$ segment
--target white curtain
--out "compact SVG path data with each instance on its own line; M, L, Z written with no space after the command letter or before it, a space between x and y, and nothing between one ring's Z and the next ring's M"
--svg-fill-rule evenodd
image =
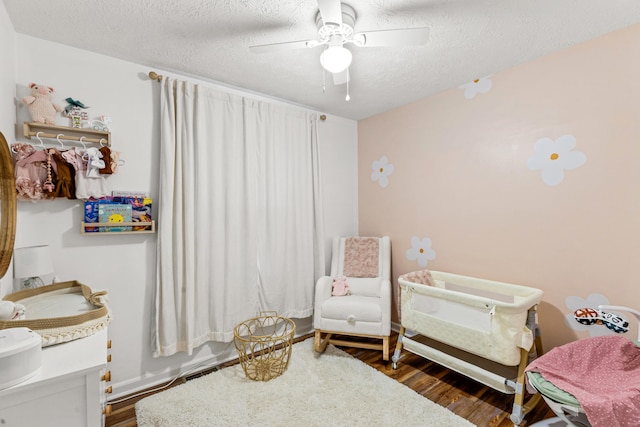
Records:
M317 114L249 99L188 82L164 78L161 91L161 128L160 183L154 345L154 356L167 356L181 351L191 353L193 349L207 341L231 342L235 325L264 311L275 311L284 316L302 318L312 315L315 280L323 274L324 258L317 138Z

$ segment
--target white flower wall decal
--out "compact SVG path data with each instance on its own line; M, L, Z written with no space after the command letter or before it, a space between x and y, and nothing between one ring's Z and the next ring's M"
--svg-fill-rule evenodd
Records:
M388 160L386 156L382 156L379 160L375 160L372 164L372 168L371 179L374 181L378 181L379 185L384 188L388 186L389 182L388 176L395 170L393 164L388 163Z
M591 337L610 335L615 335L614 332L602 325L584 325L576 321L574 317L575 310L582 308L591 308L595 310L597 309L598 305L608 305L609 301L606 296L599 294L590 294L586 299L576 296L570 296L566 298L565 303L570 312L565 315L565 323L572 329L580 331L587 331Z
M459 87L460 89L464 89L464 97L467 99L472 99L479 93L485 93L489 92L492 87L492 80L490 80L489 76L474 80L470 82Z
M413 261L417 260L419 266L423 267L427 267L428 260L433 260L436 256L436 252L431 248L432 243L431 239L427 237L421 239L415 236L411 237L411 248L406 251L406 256L408 260Z
M527 160L527 167L531 170L542 170L542 179L547 185L554 186L559 184L563 181L565 174L564 170L570 170L575 169L585 164L587 158L585 153L573 150L576 145L576 138L572 135L565 135L560 137L555 141L549 138L541 138L534 145L535 155Z

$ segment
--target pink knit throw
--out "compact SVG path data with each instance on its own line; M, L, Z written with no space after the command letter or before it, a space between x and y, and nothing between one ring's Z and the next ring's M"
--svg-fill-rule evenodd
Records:
M533 361L525 370L538 372L548 381L557 387L573 395L579 402L593 427L640 427L640 348L627 338L619 336L602 336L580 340L555 348Z
M343 274L348 277L377 277L379 273L379 238L375 237L350 237L345 239Z

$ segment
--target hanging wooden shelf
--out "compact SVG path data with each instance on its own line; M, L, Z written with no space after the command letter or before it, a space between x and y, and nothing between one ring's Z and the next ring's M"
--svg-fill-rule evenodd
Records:
M134 234L146 234L155 233L155 219L150 222L115 222L91 223L81 222L81 233L87 235L111 235ZM123 227L125 226L140 227L145 226L149 228L144 230L120 231L109 231L111 232L103 231L87 231L87 228L108 227Z
M59 136L60 140L74 141L81 142L81 138L83 143L92 143L99 144L103 146L111 146L111 133L108 131L102 131L89 128L74 128L67 126L44 124L33 122L24 122L24 136L30 139L39 136L42 138L50 138L55 139Z

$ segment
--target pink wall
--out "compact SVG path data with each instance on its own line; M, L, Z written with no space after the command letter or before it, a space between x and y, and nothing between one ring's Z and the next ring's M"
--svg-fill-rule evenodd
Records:
M546 349L575 339L610 332L603 325L577 330L565 318L579 305L607 301L640 309L640 281L637 276L640 257L640 26L635 26L482 79L475 86L484 91L467 100L464 88L455 88L423 100L359 122L359 226L361 235L391 235L393 277L424 268L480 277L541 288L545 294L538 314ZM529 169L527 161L535 156L536 141L547 137L550 151L540 154L544 165L557 169L545 183L542 170ZM425 265L411 255L412 237L432 239L422 249L435 251ZM575 147L567 153L562 141L575 137ZM373 180L390 169L394 170L385 178ZM561 161L568 161L562 180ZM389 164L379 163L385 155ZM550 160L554 151L560 158Z

